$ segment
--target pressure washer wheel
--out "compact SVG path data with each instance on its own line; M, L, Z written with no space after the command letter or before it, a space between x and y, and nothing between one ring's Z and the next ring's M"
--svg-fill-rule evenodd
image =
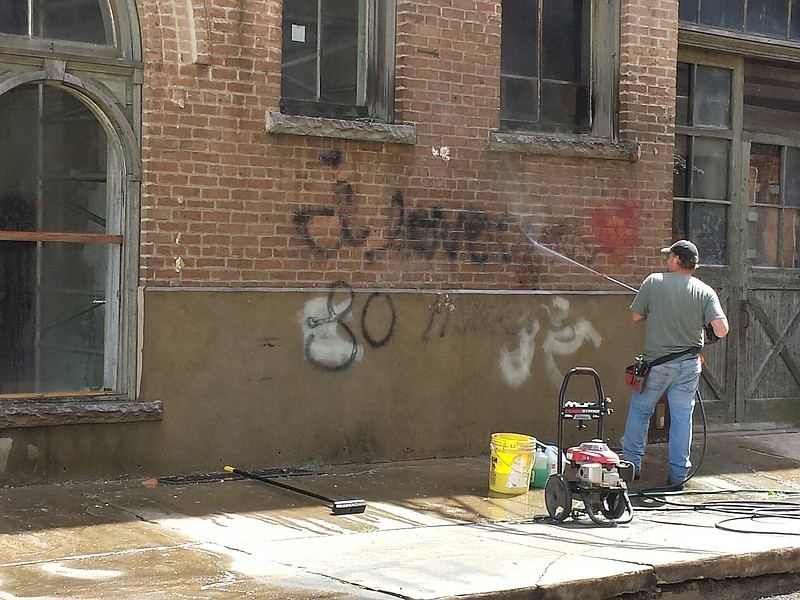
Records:
M579 487L578 491L584 503L584 511L595 524L606 526L611 526L631 522L633 515L633 510L625 489L613 488L606 489L600 488L587 488Z
M544 493L546 506L549 516L559 522L563 521L570 516L572 509L572 491L569 483L563 475L559 474L552 474L547 480Z
M624 492L616 491L606 491L601 493L600 502L600 509L602 513L607 519L615 521L621 519L625 513L627 508Z

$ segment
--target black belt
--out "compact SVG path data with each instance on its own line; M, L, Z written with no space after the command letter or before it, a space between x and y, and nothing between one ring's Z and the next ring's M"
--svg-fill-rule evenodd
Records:
M696 356L701 352L701 347L694 347L689 349L673 353L667 355L654 360L649 363L650 367L652 367L669 362L676 359L687 355Z

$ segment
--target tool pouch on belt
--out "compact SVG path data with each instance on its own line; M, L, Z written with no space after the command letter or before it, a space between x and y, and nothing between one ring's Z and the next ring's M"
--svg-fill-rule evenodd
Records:
M626 369L626 382L634 388L637 392L641 393L643 389L647 375L649 372L651 365L643 359L643 355L640 355L635 358L636 361L633 365L629 365Z
M626 380L637 392L641 393L647 376L651 368L685 356L697 356L702 349L698 347L694 347L685 350L673 353L657 358L650 362L645 361L642 355L637 356L635 364L631 365L626 368Z

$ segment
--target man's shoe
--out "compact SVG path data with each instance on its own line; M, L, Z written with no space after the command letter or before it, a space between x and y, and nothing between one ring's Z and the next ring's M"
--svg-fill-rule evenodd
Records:
M685 482L681 482L675 483L668 482L667 487L674 491L683 491Z

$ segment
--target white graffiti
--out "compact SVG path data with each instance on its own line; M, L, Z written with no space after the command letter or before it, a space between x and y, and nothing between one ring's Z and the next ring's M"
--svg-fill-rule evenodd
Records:
M353 319L352 300L344 300L336 304L332 303L330 296L314 298L306 302L303 309L296 314L302 330L305 358L324 369L339 370L348 366L354 361L360 361L363 356L363 346L357 343L347 323Z
M533 359L535 348L534 340L540 329L540 324L538 320L534 320L526 326L527 317L520 317L521 325L518 335L519 347L511 352L504 344L500 354L500 368L507 383L515 388L523 384L530 376L530 367Z
M562 297L555 297L552 302L552 306L540 305L541 313L547 322L546 334L541 343L545 371L555 386L559 388L564 377L556 362L556 357L573 355L588 341L596 348L600 347L602 338L589 321L582 317L570 318L569 301ZM511 351L505 346L501 349L499 363L500 369L507 384L514 388L518 387L531 377L530 371L536 348L535 340L541 328L540 320L534 318L529 325L528 321L531 317L523 316L518 334L519 345L516 350Z

